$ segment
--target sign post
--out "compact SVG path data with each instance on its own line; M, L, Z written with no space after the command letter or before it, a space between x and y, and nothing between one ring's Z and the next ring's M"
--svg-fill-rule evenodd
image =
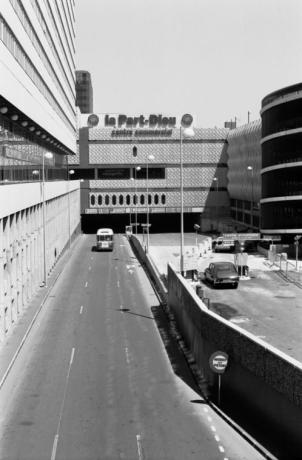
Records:
M220 405L220 403L221 397L220 399L221 391L221 374L223 374L224 373L228 363L228 357L227 353L220 351L216 351L210 356L209 361L210 367L212 371L218 374L218 405Z

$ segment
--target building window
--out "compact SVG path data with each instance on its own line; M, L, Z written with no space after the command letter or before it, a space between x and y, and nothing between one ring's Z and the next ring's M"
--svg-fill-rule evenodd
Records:
M145 196L142 194L140 197L140 204L143 205L145 204Z
M124 199L123 195L120 195L119 198L119 204L122 205L124 204Z
M156 194L154 197L154 204L157 205L158 205L159 201L159 196Z
M162 205L165 205L166 203L166 196L163 194L161 197L161 201Z
M96 205L95 204L95 195L91 195L90 199L91 205L92 206Z
M129 193L126 197L126 204L129 205L130 205L130 197Z
M105 205L107 205L107 207L110 203L109 195L106 195L105 198Z
M112 205L115 206L117 202L117 200L116 195L113 195L112 198Z
M98 205L101 206L102 204L102 195L98 195Z

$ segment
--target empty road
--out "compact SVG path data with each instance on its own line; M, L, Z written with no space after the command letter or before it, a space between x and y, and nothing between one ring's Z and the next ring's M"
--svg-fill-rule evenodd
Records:
M97 252L93 251L94 235L82 235L73 251L63 272L51 292L1 390L0 407L0 460L119 460L187 460L191 459L220 460L257 460L263 457L208 406L198 392L187 365L170 332L167 320L144 272L135 258L125 237L117 234L114 252Z

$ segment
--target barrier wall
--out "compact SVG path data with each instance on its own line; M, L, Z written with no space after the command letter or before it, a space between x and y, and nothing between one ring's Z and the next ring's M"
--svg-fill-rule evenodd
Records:
M80 189L78 181L70 182L57 181L44 183L44 203L43 196L42 183L17 184L1 185L1 195L0 224L0 341L4 340L8 333L17 322L37 291L42 285L44 281L44 260L47 278L70 242L74 238L80 233ZM45 218L44 220L43 205L45 205Z
M168 265L168 306L175 316L178 328L187 346L191 350L198 366L203 374L214 399L217 392L217 377L211 370L209 366L209 358L212 353L219 350L229 354L229 363L226 371L222 378L222 408L235 412L240 422L252 417L261 420L261 426L268 426L271 432L280 433L281 439L289 439L289 450L294 449L287 458L295 459L296 445L301 447L302 407L302 364L279 351L262 340L258 339L251 334L207 309L188 283ZM263 435L262 441L265 446L267 437Z

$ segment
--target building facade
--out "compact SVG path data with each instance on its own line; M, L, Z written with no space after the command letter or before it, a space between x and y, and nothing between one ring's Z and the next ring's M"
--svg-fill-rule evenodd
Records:
M175 117L164 117L160 115L129 117L120 114L114 115L98 114L99 126L91 128L87 127L87 116L79 133L79 156L72 159L76 177L83 179L81 212L84 220L94 222L96 226L103 226L110 221L123 229L125 225L134 224L138 221L138 232L142 231L140 225L146 223L148 214L150 215L151 231L179 231L179 216L181 209L181 171L183 175L183 208L185 229L192 231L194 223L199 224L204 231L223 227L228 220L229 204L227 189L227 166L226 143L227 129L212 129L194 128L194 137L186 138L180 144L180 128ZM182 155L182 168L180 167Z
M76 104L79 108L81 113L86 114L93 112L93 89L91 80L91 76L89 72L81 70L77 70L76 73Z
M261 120L257 120L237 128L230 131L227 138L228 144L227 150L228 160L228 190L230 199L231 211L231 215L234 227L240 230L248 230L252 232L258 232L260 225L261 176Z
M18 319L37 290L46 284L49 274L79 226L80 195L79 183L68 181L68 158L76 153L76 118L75 95L74 0L63 0L58 2L30 0L26 2L19 0L1 0L0 5L0 208L0 340L4 337Z
M292 242L294 237L298 234L302 234L302 152L301 148L302 140L302 82L276 91L266 96L262 101L261 117L262 121L262 137L261 141L262 157L262 168L261 172L262 186L261 211L261 232L265 234L280 234L284 242Z

